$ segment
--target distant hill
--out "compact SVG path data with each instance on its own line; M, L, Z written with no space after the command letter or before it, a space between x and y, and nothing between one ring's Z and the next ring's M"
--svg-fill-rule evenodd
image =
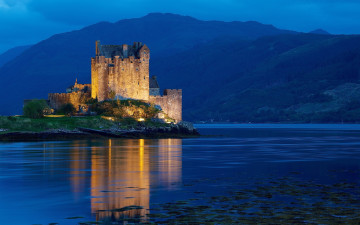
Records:
M0 114L8 114L21 113L23 99L36 98L47 98L47 92L62 92L78 78L79 82L90 83L90 57L94 56L95 41L100 39L102 44L121 44L126 43L131 44L135 41L141 41L147 44L151 50L151 62L155 63L159 57L170 56L203 45L216 39L222 39L233 38L241 40L253 40L263 36L296 33L291 31L281 30L270 25L266 25L255 22L236 22L202 21L189 17L171 14L154 13L140 18L121 20L115 23L102 22L79 30L55 35L33 46L14 59L0 68L0 83L4 84L0 90L0 96L7 96L0 99ZM173 82L169 84L167 88L176 87L178 78L174 78ZM159 74L159 80L169 75L168 73ZM167 64L177 63L168 60ZM187 56L185 60L193 60ZM218 57L227 57L219 55Z
M32 46L30 45L26 45L28 46L20 46L12 48L8 50L1 54L0 55L0 67L4 65L6 63L12 60L21 54L26 50Z
M308 33L316 34L327 35L332 35L330 33L322 29L318 29L314 30Z
M168 86L176 77L178 87L184 87L184 117L196 121L263 122L360 122L360 36L340 36L305 34L296 35L282 35L267 37L263 37L253 41L230 40L211 43L174 56L170 58L159 60L153 64L153 71L159 74L170 74L163 79L161 85ZM164 63L171 60L171 65Z
M0 90L0 114L9 114L20 113L23 99L36 98L46 98L48 92L62 92L78 78L79 82L86 83L90 82L90 57L94 56L94 42L99 39L104 44L130 44L134 41L142 41L151 48L151 75L157 75L161 88L183 88L184 119L195 121L244 122L360 122L360 36L352 35L330 35L323 32L299 33L278 29L272 26L253 22L234 22L202 21L189 17L171 14L150 14L141 18L124 20L114 23L102 22L80 30L56 35L33 46L0 68L0 83L4 84Z

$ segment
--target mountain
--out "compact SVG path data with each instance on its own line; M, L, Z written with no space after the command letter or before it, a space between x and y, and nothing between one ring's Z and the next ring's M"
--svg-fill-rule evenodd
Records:
M32 46L30 45L26 45L28 46L20 46L12 48L8 50L1 54L0 55L0 67L7 63L8 62L12 60L21 54L26 50Z
M157 75L161 88L183 88L184 119L195 121L262 122L360 122L360 36L352 35L330 35L323 32L299 33L278 29L270 25L265 25L255 22L235 22L203 21L188 17L171 14L160 14L156 13L140 18L122 20L115 23L102 22L79 30L55 35L31 47L0 68L1 98L0 114L8 114L21 113L22 99L37 98L46 98L48 92L62 92L78 78L79 82L86 83L90 82L90 57L94 56L95 41L100 39L103 44L120 44L141 41L147 44L151 51L150 75Z
M314 30L308 33L316 34L325 35L332 35L330 33L322 29L317 29L315 30Z
M254 40L263 36L286 34L295 34L296 32L278 29L270 25L266 25L255 22L236 22L202 21L191 17L169 14L154 13L140 18L121 20L115 23L102 22L74 31L55 35L33 46L14 59L0 68L0 83L4 84L0 90L0 95L7 98L0 98L0 114L8 114L21 113L23 99L38 98L47 98L47 92L62 92L78 78L79 82L90 83L90 59L95 53L95 41L100 39L102 44L121 44L126 43L131 44L135 41L145 42L151 50L151 63L156 63L157 58L168 57L178 53L184 52L218 39ZM167 87L177 87L177 79L182 77L176 77ZM170 76L166 72L160 76ZM177 63L169 61L168 64ZM192 60L188 56L186 60Z
M306 34L299 34L295 35L281 35L265 37L250 41L235 40L220 41L212 43L178 54L166 59L159 60L152 65L156 74L168 74L159 85L166 86L176 77L178 87L183 87L184 108L186 108L184 117L191 120L243 122L283 122L287 121L310 122L360 122L360 36L341 36ZM171 61L171 65L164 62Z

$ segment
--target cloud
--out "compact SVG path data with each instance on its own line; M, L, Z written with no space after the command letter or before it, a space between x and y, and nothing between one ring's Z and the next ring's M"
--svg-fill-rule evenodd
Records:
M263 23L273 24L281 28L292 29L303 31L307 31L318 28L323 28L335 33L360 33L360 2L356 0L270 0L176 0L105 0L28 0L27 4L28 8L42 15L49 20L72 25L85 25L95 23L101 21L115 21L126 18L130 18L142 16L150 12L165 12L176 13L193 16L201 19L214 20L212 19L229 21L238 20L256 20Z
M280 28L302 31L307 31L322 28L332 33L360 33L360 1L356 0L234 0L105 0L0 0L0 28L2 32L0 39L0 52L8 46L33 43L43 39L53 34L83 27L101 21L115 22L121 19L139 17L151 12L168 12L191 16L204 20L247 21L251 20L267 24L272 24Z
M0 0L0 9L3 8L9 8L9 4L8 6L5 2L6 1Z
M41 14L34 11L29 10L26 5L27 1L20 1L0 0L0 27L1 31L0 40L0 54L10 48L16 46L34 44L42 40L47 38L52 35L59 32L64 32L76 28L76 26L72 26L61 23L55 22L47 19Z

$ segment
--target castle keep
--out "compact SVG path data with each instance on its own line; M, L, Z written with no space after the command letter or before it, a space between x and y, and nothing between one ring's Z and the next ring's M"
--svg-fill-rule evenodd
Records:
M132 45L101 45L99 41L96 41L95 52L95 57L91 58L91 84L78 84L76 80L75 85L69 87L65 93L50 93L49 96L50 107L57 110L64 104L69 103L73 104L79 112L87 112L88 108L86 102L92 98L101 101L107 100L113 98L121 100L127 99L140 100L160 106L164 113L177 122L182 121L182 89L165 89L162 96L160 94L160 89L155 76L149 77L149 70L150 50L146 45L140 42L136 42Z
M100 102L109 98L109 93L114 92L117 99L135 99L147 101L149 100L149 66L150 52L147 46L139 42L135 42L133 46L123 45L100 45L100 41L96 41L96 56L91 59L91 78L92 90L91 94L92 98L97 98Z

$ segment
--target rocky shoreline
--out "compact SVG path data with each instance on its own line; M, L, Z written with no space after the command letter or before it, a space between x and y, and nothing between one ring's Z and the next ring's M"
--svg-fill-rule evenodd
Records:
M196 137L200 136L199 132L193 127L191 123L183 122L177 124L173 124L168 127L139 127L132 129L128 130L114 129L109 129L99 130L79 127L79 128L73 130L61 129L56 129L38 132L9 132L0 134L0 141L28 141L51 140L62 140L81 139L104 138L149 138L183 138Z

